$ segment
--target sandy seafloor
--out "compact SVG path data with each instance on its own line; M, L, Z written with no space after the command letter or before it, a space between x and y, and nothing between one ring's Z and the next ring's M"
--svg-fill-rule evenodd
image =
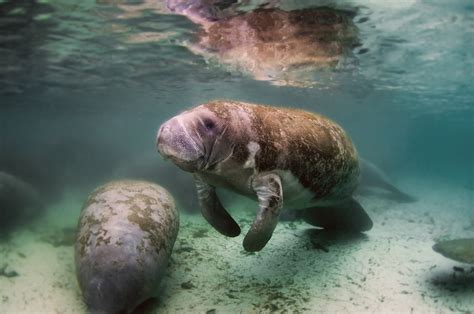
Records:
M474 313L474 271L471 266L446 259L432 250L434 239L474 236L474 194L472 187L413 180L397 183L420 198L416 203L398 203L375 196L358 197L374 220L374 228L364 235L329 234L315 229L303 222L280 222L273 237L263 251L255 254L244 253L241 244L244 235L235 238L225 238L209 227L199 215L181 214L181 226L159 300L150 306L151 312L170 313L310 312L427 313ZM38 312L53 313L85 313L74 271L73 247L66 245L55 246L45 240L49 231L74 225L82 202L67 197L51 208L47 216L23 231L18 231L6 242L0 244L0 263L19 273L15 278L0 277L0 313ZM245 232L252 218L251 211L233 211ZM464 270L454 270L455 266Z

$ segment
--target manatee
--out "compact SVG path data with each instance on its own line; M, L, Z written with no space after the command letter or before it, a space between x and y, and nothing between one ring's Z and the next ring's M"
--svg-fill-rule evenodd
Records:
M184 210L188 212L195 212L199 210L199 206L194 187L194 181L192 177L189 173L181 172L177 172L174 166L156 158L156 153L151 154L143 154L136 158L130 158L125 161L113 172L113 179L133 179L144 180L152 182L158 182L173 195L175 195L175 201L176 205L180 210ZM166 181L160 182L160 178L167 178Z
M19 178L5 172L0 171L0 235L13 230L13 228L30 220L43 211L44 205L38 192L28 183Z
M220 63L250 76L257 80L268 81L275 85L283 85L305 87L314 85L315 73L330 70L341 64L345 57L349 56L353 48L359 45L357 30L352 20L355 13L348 11L325 8L312 8L289 11L275 8L271 9L259 9L212 22L205 20L200 22L201 30L197 35L196 42L188 47L196 54L215 59Z
M220 63L252 76L258 80L269 81L276 85L285 85L305 87L314 84L314 75L317 71L335 68L349 55L354 47L360 46L357 29L352 19L357 13L356 9L340 9L325 7L315 7L299 9L279 9L279 0L266 1L257 6L249 1L221 0L166 0L169 11L185 16L201 27L193 44L185 43L192 52L210 58L215 58Z
M178 232L179 218L172 196L161 186L144 181L122 180L108 183L96 189L90 196L83 207L79 221L75 249L75 257L76 273L85 303L91 312L112 313L129 313L140 304L158 294L157 289L164 274Z
M291 3L275 0L266 1L234 0L168 0L164 2L149 0L127 5L125 0L96 0L101 3L116 4L119 9L118 19L139 17L144 11L159 14L176 14L184 16L198 27L192 40L185 40L179 43L193 53L233 71L243 73L258 80L267 81L275 85L284 85L302 87L312 87L320 82L322 73L327 73L333 70L344 68L350 63L353 49L360 46L358 31L353 19L358 12L357 8L348 5L329 7L320 5L316 8L313 4ZM130 35L125 41L129 43L158 42L176 36L171 32L148 31ZM112 29L122 33L127 30L117 22Z
M240 227L222 205L216 193L216 187L221 187L254 199L258 200L259 208L255 219L243 241L244 249L248 251L260 251L270 239L276 226L282 208L304 210L303 218L312 225L328 229L341 229L359 232L371 229L372 221L361 206L352 196L358 184L360 171L357 152L351 140L340 126L322 115L296 109L282 108L225 100L216 100L201 105L179 114L162 124L157 135L157 149L164 158L170 160L183 170L193 173L202 213L205 219L219 232L227 236L234 237L240 235Z
M433 250L450 259L463 263L474 264L474 238L461 238L459 239L449 240L437 242L433 247Z

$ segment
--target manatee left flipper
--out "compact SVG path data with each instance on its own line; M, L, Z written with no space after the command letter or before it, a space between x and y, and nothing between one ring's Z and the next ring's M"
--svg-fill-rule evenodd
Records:
M304 210L303 219L309 224L331 230L343 230L357 232L363 232L372 229L373 223L371 219L359 203L355 199L351 199L346 202L336 206L316 207Z
M199 176L195 175L194 178L197 192L202 214L207 221L219 232L224 235L231 237L235 237L239 235L241 231L239 226L223 206L218 197L214 187L203 181Z
M251 252L260 251L270 239L278 222L280 211L283 204L283 196L280 176L272 173L264 173L256 176L252 182L252 187L258 198L259 206L259 210L255 219L244 239L243 246L245 250Z

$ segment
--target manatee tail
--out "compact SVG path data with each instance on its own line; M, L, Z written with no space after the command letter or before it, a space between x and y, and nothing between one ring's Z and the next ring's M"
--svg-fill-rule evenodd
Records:
M370 230L374 224L371 219L359 203L356 200L352 199L346 203L332 206L309 208L303 211L303 218L308 224L330 230L337 230L355 232L362 232Z
M361 178L360 183L359 192L363 191L369 188L379 188L388 191L390 194L390 198L399 202L415 202L418 200L416 198L402 191L389 182L386 174L385 174L378 168L373 164L367 160L361 159Z

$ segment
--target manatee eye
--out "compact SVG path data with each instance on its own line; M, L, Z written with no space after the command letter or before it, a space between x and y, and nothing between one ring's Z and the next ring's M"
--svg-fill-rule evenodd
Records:
M214 120L213 122L211 119L205 119L203 122L205 127L209 130L212 130L215 126Z

